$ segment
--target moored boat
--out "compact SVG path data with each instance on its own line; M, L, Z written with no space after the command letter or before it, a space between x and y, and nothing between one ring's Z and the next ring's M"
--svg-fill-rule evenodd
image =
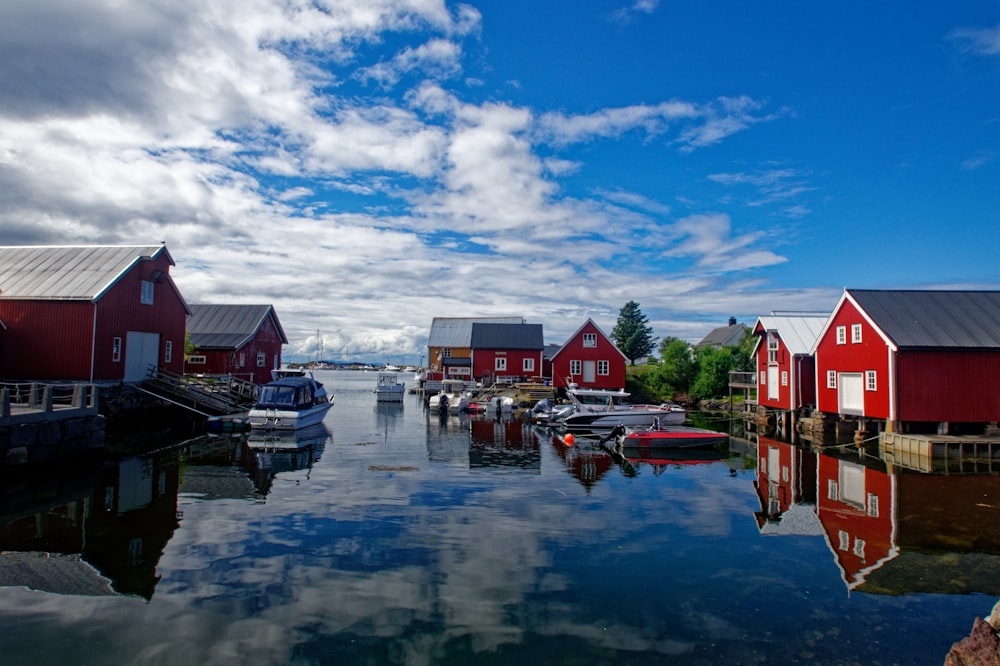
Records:
M470 404L470 399L465 390L465 382L461 380L446 379L442 381L442 386L439 392L428 399L429 411L441 413L456 413L468 411Z
M375 391L377 402L402 402L405 391L405 385L398 381L397 375L393 372L379 372L377 376Z
M650 427L657 423L664 425L674 425L683 423L686 418L686 412L683 407L672 403L653 404L633 404L626 402L630 394L622 390L614 391L599 389L583 389L570 386L567 390L567 396L574 407L573 413L563 416L560 421L565 427L574 429L605 430L621 425L632 428L641 427Z
M333 404L333 395L326 392L325 387L312 376L290 376L270 382L263 386L259 397L248 415L251 429L278 430L294 430L321 423Z
M728 440L728 435L714 431L694 427L673 425L663 425L656 422L653 426L642 428L629 428L623 425L617 426L609 436L614 436L620 449L666 449L711 448Z

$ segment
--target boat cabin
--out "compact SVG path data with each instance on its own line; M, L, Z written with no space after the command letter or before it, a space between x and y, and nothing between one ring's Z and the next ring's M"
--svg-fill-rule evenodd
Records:
M322 401L322 397L317 390L317 384L313 379L306 377L286 377L286 378L270 382L261 388L261 392L256 404L257 409L299 410L308 408Z

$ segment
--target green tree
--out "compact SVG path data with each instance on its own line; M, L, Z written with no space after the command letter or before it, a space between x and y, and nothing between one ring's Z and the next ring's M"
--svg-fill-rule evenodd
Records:
M671 387L671 392L688 393L698 371L698 367L691 346L685 341L672 337L667 337L660 342L659 349L661 361L656 370L662 385Z
M647 356L655 347L657 339L652 336L652 327L648 325L648 319L642 312L637 302L631 300L621 308L617 322L612 332L611 337L620 351L630 360L630 364L634 365L635 359Z
M695 399L705 399L725 396L728 390L729 372L734 366L734 348L698 348L696 354L698 372L690 392Z

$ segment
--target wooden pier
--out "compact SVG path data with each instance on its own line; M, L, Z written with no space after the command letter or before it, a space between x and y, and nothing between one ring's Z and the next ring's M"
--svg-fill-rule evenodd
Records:
M923 472L980 474L987 473L1000 473L1000 435L980 436L960 436L929 434L907 434L892 432L882 432L879 438L879 454L886 463Z
M0 390L0 427L8 427L18 425L51 421L94 415L98 414L98 391L94 384L49 384L34 382L30 383L5 383Z

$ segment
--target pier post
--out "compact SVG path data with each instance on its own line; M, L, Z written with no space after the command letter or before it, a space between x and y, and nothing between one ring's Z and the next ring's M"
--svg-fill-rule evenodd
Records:
M0 417L9 417L11 413L10 391L5 386L2 390L2 397L0 397Z
M43 404L42 407L45 412L51 412L53 407L53 395L52 386L46 385L43 390L42 399Z

